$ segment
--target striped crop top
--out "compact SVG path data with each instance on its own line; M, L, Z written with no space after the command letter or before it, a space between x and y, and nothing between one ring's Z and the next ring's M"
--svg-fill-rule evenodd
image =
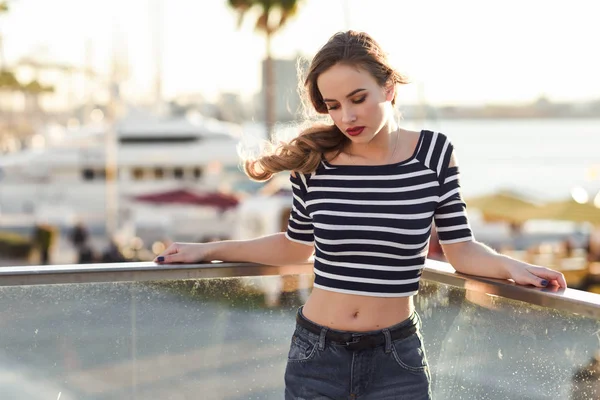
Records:
M315 246L314 267L315 278L314 287L337 292L380 297L402 297L416 294L427 254L429 241L434 220L441 245L473 240L466 214L466 206L460 195L459 174L457 166L449 167L453 146L444 134L422 130L414 154L409 159L395 164L372 166L336 166L323 161L315 172L308 174L291 174L293 205L286 234L288 240Z

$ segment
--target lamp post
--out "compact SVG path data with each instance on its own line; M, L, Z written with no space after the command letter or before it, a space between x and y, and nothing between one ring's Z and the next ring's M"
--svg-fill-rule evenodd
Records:
M118 186L118 167L117 163L118 155L118 124L120 113L120 102L119 83L114 80L110 83L110 90L111 98L109 102L107 112L108 122L105 137L105 209L106 215L105 226L107 238L112 239L118 228L119 209Z

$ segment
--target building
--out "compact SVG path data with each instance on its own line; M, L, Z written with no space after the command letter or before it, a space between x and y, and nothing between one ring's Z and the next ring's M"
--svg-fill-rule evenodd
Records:
M298 65L305 71L307 64L302 57L299 56L294 59L272 59L273 67L275 90L274 100L275 102L275 117L277 121L284 122L296 119L302 114L302 105L300 96L298 92L299 81L298 76ZM254 111L257 118L265 120L265 113L264 109L265 105L266 77L266 60L262 61L262 87L261 92L257 94Z

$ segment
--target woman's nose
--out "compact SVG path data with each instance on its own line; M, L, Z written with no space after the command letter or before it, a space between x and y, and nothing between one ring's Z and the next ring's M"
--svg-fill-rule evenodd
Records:
M353 110L344 110L342 116L342 122L345 123L351 123L355 121L356 121L356 116L354 112L351 111Z

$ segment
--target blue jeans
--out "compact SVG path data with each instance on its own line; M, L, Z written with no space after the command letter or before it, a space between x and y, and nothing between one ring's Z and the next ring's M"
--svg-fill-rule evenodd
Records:
M356 333L329 329L307 320L299 309L298 316L304 322L313 326L310 331L298 323L292 338L285 375L285 400L359 399L364 400L390 400L395 399L418 400L428 400L432 399L430 384L431 379L421 333L421 321L416 311L406 320L396 325L377 331ZM373 335L379 338L383 337L383 343L372 348L352 349L342 343L331 341L326 338L328 332L347 334L354 336ZM416 327L408 337L392 340L396 333L412 327ZM321 333L316 335L317 327Z

